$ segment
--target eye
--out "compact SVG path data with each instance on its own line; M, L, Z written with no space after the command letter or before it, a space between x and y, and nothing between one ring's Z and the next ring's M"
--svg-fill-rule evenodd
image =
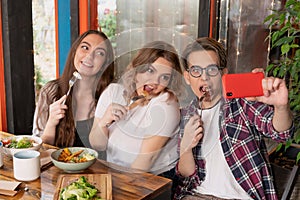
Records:
M196 68L192 68L192 72L198 73L202 70L199 68L194 67Z
M80 48L84 50L89 50L89 47L86 45L81 45L81 47Z
M154 73L154 71L151 65L149 65L146 71L149 73L152 73L150 74Z
M95 53L95 55L104 56L105 56L105 51L103 50L96 50Z
M163 75L162 74L161 79L163 82L168 82L171 78L171 76L169 75Z

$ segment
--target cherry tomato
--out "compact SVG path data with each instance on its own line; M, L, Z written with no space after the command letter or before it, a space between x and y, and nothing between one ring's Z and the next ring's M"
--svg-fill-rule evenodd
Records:
M11 143L11 140L9 139L3 139L1 140L3 144L3 146L7 145Z

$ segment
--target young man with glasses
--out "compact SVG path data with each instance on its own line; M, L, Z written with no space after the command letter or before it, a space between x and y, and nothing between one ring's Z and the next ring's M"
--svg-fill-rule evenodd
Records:
M269 137L277 141L285 141L292 135L293 127L292 116L288 103L288 91L284 80L272 77L266 77L262 82L264 96L259 97L227 99L223 99L221 76L227 72L227 63L225 50L221 44L210 38L200 38L193 43L187 46L183 53L184 77L186 82L191 88L196 97L189 105L181 110L181 126L179 146L180 158L176 169L179 179L179 185L176 190L175 199L182 199L186 200L195 199L277 199L276 192L273 185L270 166L263 136ZM252 73L263 71L260 69L254 69Z

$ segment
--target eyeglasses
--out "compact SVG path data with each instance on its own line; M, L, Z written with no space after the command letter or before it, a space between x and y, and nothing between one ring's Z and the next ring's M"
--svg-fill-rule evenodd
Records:
M196 78L201 77L201 74L202 76L204 69L206 73L206 75L207 75L212 77L217 75L219 72L219 66L215 65L210 65L205 68L200 67L200 66L195 65L193 66L192 66L188 69L187 70L192 77Z

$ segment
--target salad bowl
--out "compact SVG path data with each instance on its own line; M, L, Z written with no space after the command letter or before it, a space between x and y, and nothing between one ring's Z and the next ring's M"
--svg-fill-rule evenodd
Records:
M26 135L17 135L9 137L5 138L2 138L1 141L3 144L3 151L8 157L12 157L15 153L26 150L38 150L41 148L42 144L43 143L41 138L36 136Z

